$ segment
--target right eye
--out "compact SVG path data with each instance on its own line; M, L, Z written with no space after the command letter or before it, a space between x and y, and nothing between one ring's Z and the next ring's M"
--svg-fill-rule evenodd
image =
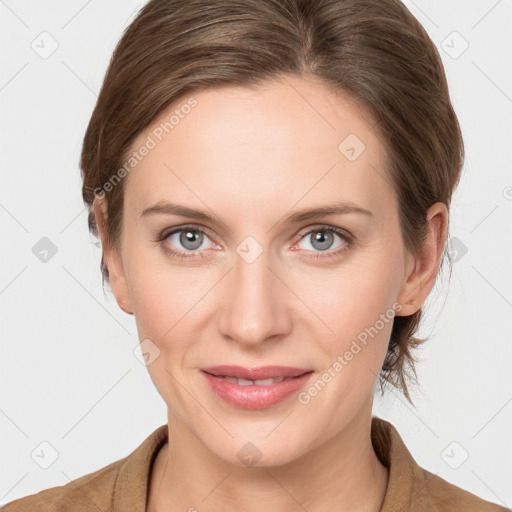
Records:
M204 258L204 250L200 250L205 241L209 240L205 231L200 228L191 226L183 226L165 230L160 235L158 240L163 243L164 248L173 255L182 258L199 256ZM210 242L211 246L202 248L205 249L211 248L215 245Z

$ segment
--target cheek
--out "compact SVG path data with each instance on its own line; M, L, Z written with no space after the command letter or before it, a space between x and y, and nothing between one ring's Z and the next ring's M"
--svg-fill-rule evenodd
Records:
M140 242L129 245L132 249L125 254L125 262L126 276L133 309L141 337L153 337L164 340L172 335L172 330L181 318L186 319L185 315L199 300L203 294L201 280L195 273L193 268L180 268L177 264L173 264L158 245L141 246Z
M326 339L346 341L355 337L366 327L370 327L380 318L381 314L391 315L390 309L395 301L399 280L397 269L383 262L365 263L355 261L330 272L319 270L309 272L307 278L293 279L291 287L308 307L303 309L307 314L306 318L315 317L316 330L325 329L329 335ZM311 317L310 312L316 313Z
M338 404L338 399L333 395L346 397L339 403L348 406L346 401L356 403L372 392L374 384L382 367L387 350L396 310L395 301L400 279L398 259L381 253L373 258L351 262L327 275L324 271L308 277L308 284L300 286L301 280L293 280L297 293L316 315L311 315L309 311L305 311L302 328L310 333L310 337L317 340L317 350L323 354L322 360L326 372L325 379L334 384L328 386L333 399Z
M312 308L322 312L321 318L323 323L312 320L311 327L313 336L317 341L317 352L322 354L323 366L318 379L302 396L302 403L311 403L312 409L318 418L331 417L333 429L347 421L350 415L359 409L361 405L373 396L375 384L382 367L385 357L396 311L393 293L396 286L389 275L376 269L369 271L367 266L367 272L357 279L352 271L331 281L329 287L325 287ZM325 332L324 324L328 325L331 331L321 336L320 329Z
M147 368L154 379L162 376L168 380L164 373L166 369L170 372L182 371L194 358L196 342L204 337L204 328L211 328L211 306L218 275L211 270L172 265L161 256L155 257L155 249L152 254L142 255L138 258L133 258L127 261L130 291L135 319L140 340L148 339L157 346L161 357Z
M172 410L174 414L180 416L190 399L179 384L183 381L182 377L194 348L195 341L200 338L193 333L198 332L198 317L201 313L201 298L205 292L200 281L191 278L192 271L164 268L159 265L152 266L149 258L142 264L135 264L130 270L130 288L139 338L142 344L147 343L151 350L158 355L147 367L150 377L159 393Z
M302 265L280 272L290 290L276 290L283 306L281 313L286 315L290 305L298 313L304 328L320 340L329 353L342 349L354 339L376 324L381 315L389 311L395 299L399 275L399 255L377 246L340 263L339 267L323 268ZM127 247L136 247L125 258L126 274L140 339L148 338L155 341L161 351L171 351L175 354L194 338L193 333L211 325L206 325L214 316L216 300L215 296L221 289L219 280L223 272L213 267L187 267L171 262L159 247L144 248L130 243ZM392 321L381 328L383 337L390 334Z

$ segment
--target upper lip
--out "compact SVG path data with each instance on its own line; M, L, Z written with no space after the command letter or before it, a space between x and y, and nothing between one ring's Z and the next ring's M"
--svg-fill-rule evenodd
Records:
M270 366L254 367L254 368L231 365L221 365L202 368L203 371L212 375L226 377L228 376L250 380L260 380L272 378L287 377L296 377L312 371L314 370L308 369L285 366Z

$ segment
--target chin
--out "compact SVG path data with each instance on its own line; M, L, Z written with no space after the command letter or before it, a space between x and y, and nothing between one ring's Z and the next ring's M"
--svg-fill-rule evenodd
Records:
M285 431L280 432L274 431L269 437L267 433L276 428L277 423L273 423L269 428L265 430L265 434L258 434L245 431L239 435L235 435L231 444L231 450L228 451L229 443L217 443L209 448L220 458L231 464L241 467L271 467L282 466L292 462L298 458L303 452L307 451L307 447L302 444L299 439L294 439Z

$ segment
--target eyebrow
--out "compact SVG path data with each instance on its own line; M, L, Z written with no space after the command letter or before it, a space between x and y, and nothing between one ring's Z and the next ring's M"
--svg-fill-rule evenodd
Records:
M325 216L355 213L362 214L373 217L373 212L357 205L350 201L346 201L311 209L307 209L295 212L284 218L280 223L282 224L287 223L294 224L314 219ZM223 221L215 215L204 210L193 209L185 206L171 203L167 201L160 201L152 206L144 209L141 213L141 217L153 215L176 215L217 224L223 227L228 231L232 232L231 228Z

